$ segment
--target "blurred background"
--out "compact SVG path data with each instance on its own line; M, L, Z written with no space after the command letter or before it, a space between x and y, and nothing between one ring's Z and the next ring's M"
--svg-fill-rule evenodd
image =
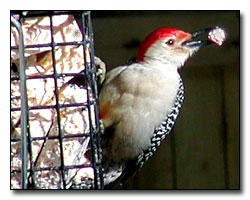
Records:
M117 186L116 189L239 189L240 179L239 143L240 139L239 125L240 69L240 11L234 11L92 11L92 19L95 41L95 54L106 63L108 70L123 64L128 60L136 56L139 43L151 32L157 28L164 26L177 28L189 32L193 32L202 29L218 25L226 29L229 37L223 46L210 45L203 48L192 58L186 62L185 66L180 71L185 87L185 100L174 128L155 153L138 173L125 184L121 186Z

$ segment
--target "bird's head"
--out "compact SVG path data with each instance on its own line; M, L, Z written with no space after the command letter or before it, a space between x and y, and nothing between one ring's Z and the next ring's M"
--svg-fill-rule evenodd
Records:
M207 40L203 41L199 40L193 40L198 36L204 33L208 32L212 29L206 29L201 31L197 31L191 34L175 28L163 27L157 29L147 36L145 40L141 44L137 56L137 61L142 61L159 60L162 62L178 65L176 66L181 67L187 59L197 51L198 51L201 46L211 43Z

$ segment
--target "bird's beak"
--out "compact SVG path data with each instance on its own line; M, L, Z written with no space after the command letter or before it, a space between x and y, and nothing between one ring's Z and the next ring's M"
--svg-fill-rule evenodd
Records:
M207 33L208 33L212 30L216 28L216 27L214 28L207 28L202 30L196 31L192 33L190 38L189 38L181 44L184 46L191 48L201 47L207 45L214 43L212 42L209 40L208 41ZM203 39L197 40L196 41L197 37L199 37L200 35L200 37L205 35L206 33L206 38L202 40Z

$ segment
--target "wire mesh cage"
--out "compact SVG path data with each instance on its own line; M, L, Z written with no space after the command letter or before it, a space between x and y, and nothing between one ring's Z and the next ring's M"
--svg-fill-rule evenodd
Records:
M102 189L103 185L99 123L97 83L94 49L93 34L90 12L84 11L26 11L28 12L15 11L11 13L11 142L11 189L25 189L29 188L48 189L86 188L97 189Z

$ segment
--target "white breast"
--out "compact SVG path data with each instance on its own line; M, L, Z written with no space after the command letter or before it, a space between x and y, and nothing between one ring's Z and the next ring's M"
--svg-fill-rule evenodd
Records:
M110 112L111 119L108 123L116 124L114 139L112 147L112 157L119 159L123 158L124 159L132 158L150 146L150 139L152 136L155 128L161 123L164 118L170 111L174 102L177 93L179 81L178 79L179 75L177 69L173 69L172 67L155 62L153 66L152 63L134 64L125 69L117 76L105 86L105 96L116 96L116 100L113 102L112 109ZM114 93L114 91L119 93L119 95L113 95L109 93L109 87ZM101 93L100 98L104 98L102 94ZM104 121L104 127L105 125L105 119Z

